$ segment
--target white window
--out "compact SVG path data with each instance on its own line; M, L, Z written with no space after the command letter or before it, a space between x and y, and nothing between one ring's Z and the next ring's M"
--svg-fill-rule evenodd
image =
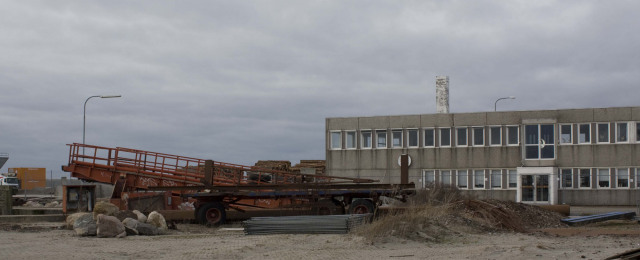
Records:
M361 145L363 149L371 149L372 147L372 131L368 130L365 130L361 131Z
M509 170L508 171L508 184L509 188L517 188L517 170L511 169Z
M573 143L572 134L572 125L570 124L564 124L560 125L560 144L571 144Z
M510 145L519 145L519 127L517 126L507 126L507 144Z
M618 122L620 123L616 123L616 142L619 143L625 143L629 141L629 137L628 139L629 134L628 127L628 123L624 122Z
M473 174L474 186L475 189L483 189L485 182L484 184L485 179L484 174L484 170L474 170Z
M458 188L463 189L467 189L468 187L468 171L466 170L458 170L457 173L457 184Z
M609 123L598 123L597 126L597 142L600 143L610 143L609 134Z
M591 134L590 127L591 129L591 124L579 124L578 127L578 143L581 144L587 144L591 143Z
M334 150L338 149L342 149L341 131L332 131L330 132L331 136L331 149L335 149Z
M525 159L551 159L555 158L555 150L554 125L552 124L541 124L537 125L525 125Z
M500 170L491 170L491 187L492 189L497 188L502 188L502 171Z
M385 149L387 146L387 130L376 130L376 146L377 144L376 148L381 149Z
M346 149L356 149L356 131L346 131Z
M636 123L636 142L640 142L640 123Z
M392 130L392 148L402 148L403 146L403 131L401 130Z
M597 169L597 176L598 184L598 188L610 188L610 172L608 168L599 168L601 169Z
M587 169L579 169L579 188L591 188L591 169Z
M439 129L440 139L440 147L450 147L451 145L451 129L449 128L441 128Z
M567 189L572 188L573 186L573 170L571 169L561 169L561 187Z
M617 188L628 188L630 187L629 182L630 176L629 172L629 168L619 168L618 170L617 168L616 178Z
M456 128L456 146L467 146L467 128L465 127L461 128Z
M407 130L408 136L408 147L411 148L417 148L419 145L418 136L419 134L418 129L409 129Z
M441 170L440 173L440 183L444 185L451 185L451 171L449 170Z
M424 170L423 173L423 185L422 187L424 188L434 183L435 181L435 171L433 170Z
M501 134L502 127L500 126L491 126L490 129L490 145L493 146L500 146L501 144L502 137Z
M473 127L473 146L483 146L484 144L484 128L482 127Z
M424 132L424 147L434 147L435 145L435 133L434 129L425 129Z

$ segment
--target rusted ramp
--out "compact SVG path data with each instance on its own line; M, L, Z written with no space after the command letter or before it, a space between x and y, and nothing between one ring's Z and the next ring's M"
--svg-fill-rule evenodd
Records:
M610 213L599 214L581 217L571 218L562 219L561 221L571 226L585 225L591 223L600 222L615 219L632 219L637 214L634 212L608 212Z
M605 260L614 259L640 259L640 248L636 249L635 249L627 251L623 253L612 256L605 259Z

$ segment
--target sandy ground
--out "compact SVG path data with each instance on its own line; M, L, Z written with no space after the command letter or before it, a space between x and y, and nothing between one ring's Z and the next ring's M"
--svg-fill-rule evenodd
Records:
M75 236L73 231L55 228L63 224L4 225L0 234L0 259L293 259L297 260L304 259L602 259L628 250L640 248L640 225L632 221L622 222L616 221L589 227L540 230L527 234L515 233L494 233L467 235L453 238L449 241L435 244L391 238L386 241L372 244L355 235L270 235L248 236L238 229L237 224L218 228L210 228L189 224L178 224L178 230L171 230L168 235L150 237L132 236L120 239L114 239Z

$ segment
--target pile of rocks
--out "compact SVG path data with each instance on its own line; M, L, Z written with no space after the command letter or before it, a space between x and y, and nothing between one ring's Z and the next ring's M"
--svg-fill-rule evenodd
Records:
M68 229L74 230L78 236L114 237L119 238L134 235L144 235L149 236L165 234L168 229L166 222L163 216L155 211L146 216L139 211L122 211L116 206L110 203L104 202L98 202L94 208L93 213L76 213L68 216L66 221Z

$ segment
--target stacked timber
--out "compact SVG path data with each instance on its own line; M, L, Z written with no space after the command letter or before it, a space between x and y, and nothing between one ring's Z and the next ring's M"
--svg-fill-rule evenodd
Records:
M287 171L287 172L291 171L291 162L289 161L273 160L260 160L254 164L258 168L275 170L282 171Z
M300 163L299 163L292 167L292 171L299 173L310 173L308 172L303 172L303 169L309 169L311 170L311 174L321 175L325 175L326 164L326 160L301 160Z
M356 215L332 215L310 216L296 216L274 217L255 217L243 222L244 232L249 235L284 234L345 234L356 227L367 223L371 218L371 214L358 214Z

